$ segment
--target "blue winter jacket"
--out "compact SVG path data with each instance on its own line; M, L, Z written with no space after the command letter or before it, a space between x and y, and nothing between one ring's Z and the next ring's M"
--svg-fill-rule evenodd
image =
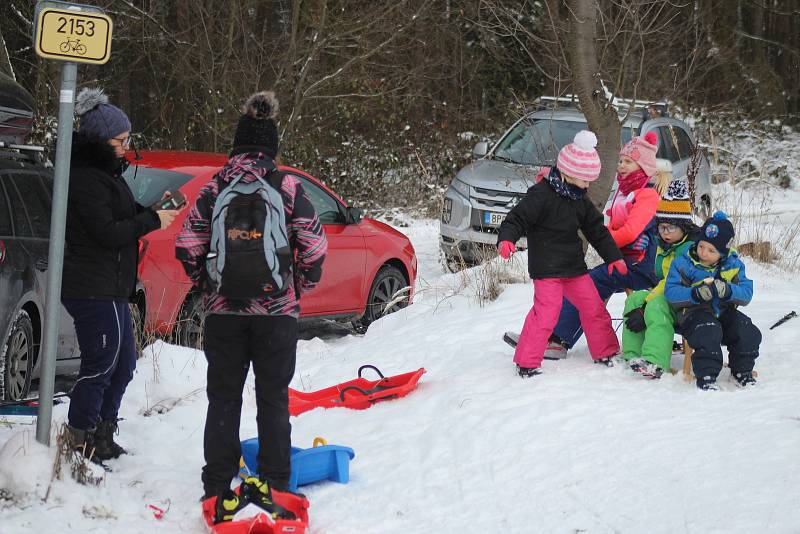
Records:
M692 311L699 309L709 309L717 318L722 311L742 305L747 305L753 297L753 282L746 277L744 264L739 258L734 249L730 250L728 255L722 258L716 266L708 267L701 264L696 254L696 244L681 256L675 259L670 267L665 286L665 297L678 314L678 323ZM731 294L726 300L716 297L709 302L698 302L692 296L692 288L701 284L708 277L728 281L731 288Z

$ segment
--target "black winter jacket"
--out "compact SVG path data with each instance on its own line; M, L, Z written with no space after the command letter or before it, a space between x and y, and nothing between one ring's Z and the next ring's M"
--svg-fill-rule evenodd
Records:
M128 186L121 176L124 166L123 161L116 157L113 147L103 142L90 140L76 133L73 139L70 176L62 292L63 299L130 300L135 291L138 259L138 238L160 227L159 217L155 212L136 203Z
M528 247L529 273L532 279L574 277L587 273L582 243L577 230L581 231L607 264L622 258L622 254L604 224L603 217L586 196L573 200L558 194L546 179L529 188L525 197L511 211L500 227L498 241L508 241L515 243L523 234L527 236Z

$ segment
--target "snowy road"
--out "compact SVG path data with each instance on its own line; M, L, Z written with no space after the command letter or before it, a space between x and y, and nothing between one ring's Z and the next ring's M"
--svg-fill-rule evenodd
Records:
M438 262L436 221L418 221L403 229L413 241L421 261L416 304L373 325L365 336L336 335L300 341L294 388L309 391L351 379L360 365L373 364L389 375L426 367L419 389L407 397L377 405L365 411L315 410L292 419L294 445L308 448L317 435L355 450L350 483L307 486L303 490L310 498L311 533L578 533L800 533L800 398L800 318L769 332L768 327L787 312L800 308L800 289L790 275L748 261L748 272L756 287L754 302L745 310L764 333L757 389L738 390L721 374L722 392L702 394L678 375L649 383L622 367L607 369L592 364L582 341L565 361L544 363L544 375L523 381L513 372L512 351L499 340L504 330L519 329L530 305L533 290L528 282L506 285L496 301L482 304L473 296L479 273L443 274ZM112 463L114 470L99 489L79 486L67 478L53 485L47 503L41 502L52 472L50 451L35 445L32 427L0 427L0 445L9 441L0 456L0 487L11 486L15 499L0 502L0 533L44 532L57 523L60 532L171 533L202 532L200 506L205 363L201 353L160 343L149 348L125 397L119 440L134 453ZM241 438L255 436L255 402L250 375L245 396ZM163 519L155 519L147 504L169 509ZM610 301L612 316L620 316L622 297ZM66 405L54 409L56 419L66 419ZM517 273L524 269L524 253L515 257ZM681 357L674 357L672 367L681 367Z

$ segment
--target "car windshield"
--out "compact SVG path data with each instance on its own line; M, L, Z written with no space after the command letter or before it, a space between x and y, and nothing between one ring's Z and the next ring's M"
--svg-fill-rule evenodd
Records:
M192 175L165 170L132 165L124 172L123 177L133 193L136 202L145 207L150 206L159 200L166 191L175 191L194 177Z
M575 135L581 130L587 129L587 125L583 122L556 120L522 120L499 142L491 157L519 164L532 165L554 165L558 152L567 144L573 141ZM630 140L632 128L623 128L621 132L621 145Z

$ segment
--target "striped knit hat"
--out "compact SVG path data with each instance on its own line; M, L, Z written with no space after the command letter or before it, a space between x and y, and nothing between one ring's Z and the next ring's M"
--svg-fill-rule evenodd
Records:
M656 170L656 156L658 140L656 133L652 131L642 137L638 136L631 139L622 149L620 153L621 156L628 156L636 162L648 177L652 177Z
M684 228L688 223L692 223L691 206L689 195L688 185L686 181L681 179L671 181L668 187L667 191L659 202L656 214L658 223L670 223Z
M582 130L576 134L573 143L566 145L560 150L557 160L557 167L560 172L574 178L590 182L597 180L601 171L601 162L598 154L595 148L597 144L597 138L593 132L586 130Z

